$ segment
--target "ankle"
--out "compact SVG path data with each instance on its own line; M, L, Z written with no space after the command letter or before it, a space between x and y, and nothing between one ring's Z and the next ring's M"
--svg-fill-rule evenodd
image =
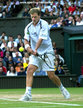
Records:
M60 90L61 90L65 89L64 88L63 84L61 82L60 88L59 86Z
M31 89L33 88L29 87L26 87L26 92L24 92L31 95Z

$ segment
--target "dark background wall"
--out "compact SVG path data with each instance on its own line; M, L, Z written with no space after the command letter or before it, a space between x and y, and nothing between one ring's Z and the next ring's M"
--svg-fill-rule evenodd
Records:
M0 89L4 89L15 88L25 88L26 86L26 77L24 76L11 76L13 77L7 76L3 76L1 77L0 75ZM46 76L38 76L34 77L34 79L33 88L53 88L57 86L53 83L52 84L52 80L51 82L50 79ZM61 75L59 76L61 80L65 87L75 87L76 85L76 78L78 78L74 75L70 75L64 76L65 75Z
M24 33L24 27L27 26L25 25L29 23L27 19L27 22L26 19L20 18L22 19L0 19L0 34L4 31L5 31L7 36L12 35L15 39L17 35L19 32L23 37Z

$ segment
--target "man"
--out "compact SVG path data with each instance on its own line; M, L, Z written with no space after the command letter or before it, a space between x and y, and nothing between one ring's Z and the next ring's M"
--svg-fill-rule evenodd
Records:
M6 32L2 32L0 38L1 43L3 42L3 38L7 43L8 37L6 36Z
M13 36L9 36L9 40L7 44L7 46L10 50L12 47L17 48L17 42L15 42Z
M40 10L36 8L32 8L30 11L30 15L31 15L32 22L26 26L25 31L25 35L24 37L25 41L24 39L25 48L31 55L29 59L29 64L27 69L26 84L26 91L25 93L20 100L23 101L28 101L32 100L31 92L33 80L33 73L36 71L40 71L41 69L45 71L47 71L48 76L60 89L65 98L68 99L70 98L70 94L69 93L63 86L59 78L55 75L54 68L54 58L52 54L49 55L49 58L52 63L51 65L49 62L50 67L46 65L46 63L36 55L38 54L42 54L51 52L53 53L52 43L50 38L49 35L49 26L47 22L41 19L40 18ZM53 68L50 68L51 67Z

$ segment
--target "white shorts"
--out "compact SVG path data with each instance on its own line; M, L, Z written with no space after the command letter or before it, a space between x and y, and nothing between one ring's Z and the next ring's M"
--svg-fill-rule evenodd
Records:
M45 58L45 61L47 62L47 64L44 62L44 60L42 60L40 57L37 56L31 55L29 59L29 64L32 64L38 67L37 71L43 70L43 71L54 71L54 59L55 59L54 55L51 54L47 54L48 57L47 58ZM47 65L47 64L49 64ZM49 65L49 66L48 66Z

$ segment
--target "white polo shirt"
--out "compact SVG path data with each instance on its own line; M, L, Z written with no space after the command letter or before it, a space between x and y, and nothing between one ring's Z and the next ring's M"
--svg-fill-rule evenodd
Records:
M7 45L10 49L12 46L12 42L10 40ZM17 42L13 41L14 45L14 47L17 47Z
M37 51L39 54L44 54L46 52L50 52L51 51L52 52L53 51L52 44L49 34L49 30L50 31L48 23L44 20L40 19L37 25L35 27L32 22L28 24L25 28L24 32L25 34L24 39L27 39L29 41L30 40L31 47L34 52L36 45L36 44L39 38L42 38L43 40L40 46Z

